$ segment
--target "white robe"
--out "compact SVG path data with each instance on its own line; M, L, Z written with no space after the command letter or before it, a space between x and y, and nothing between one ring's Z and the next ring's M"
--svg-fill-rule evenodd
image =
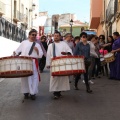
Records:
M55 91L65 91L70 90L69 79L69 77L67 76L53 76L55 77L51 76L50 79L50 85L49 90L50 92ZM63 52L68 52L72 53L72 50L71 49L65 42L61 41L59 43L55 43L55 49L56 57L60 56L64 56L60 53ZM53 57L53 48L51 43L48 47L46 61L46 65L49 66L51 65L51 60Z
M35 61L33 58L33 75L28 77L22 77L21 80L21 92L24 93L30 93L32 95L36 94L37 92L38 94L38 84L39 82L38 71L36 67ZM29 40L24 40L20 45L16 51L15 52L16 54L20 54L18 53L21 52L21 56L29 56L29 55L28 54L31 47L33 43L34 42L30 42ZM33 51L31 55L30 56L31 57L37 58L41 58L43 54L43 52L40 45L37 43L36 42L35 47L36 47L38 48L39 54L38 56L37 53L33 48Z

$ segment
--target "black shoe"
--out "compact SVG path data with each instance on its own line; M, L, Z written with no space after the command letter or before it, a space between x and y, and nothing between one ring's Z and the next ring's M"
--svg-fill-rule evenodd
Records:
M59 92L58 95L58 97L62 97L61 92Z
M58 99L59 97L55 95L54 94L54 99Z
M97 76L97 78L102 78L99 76Z
M74 86L75 91L76 90L78 90L80 89L76 86Z
M111 79L111 80L115 78L111 77L107 78L110 79Z
M36 98L36 96L34 95L29 95L31 96L31 100L35 100Z
M24 93L24 99L29 99L29 93Z
M93 91L89 89L87 89L86 92L88 93L92 93Z

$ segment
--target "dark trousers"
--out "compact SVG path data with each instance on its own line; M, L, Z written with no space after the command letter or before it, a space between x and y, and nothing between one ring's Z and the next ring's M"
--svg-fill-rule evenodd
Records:
M40 71L43 71L44 68L46 63L46 57L44 55L43 57L39 59L39 67Z
M99 74L100 71L101 73L101 65L100 58L95 58L95 65L92 73L92 77L96 76L96 78Z
M84 73L84 78L87 91L89 88L90 90L90 86L88 82L88 67L90 66L85 65L86 71L86 73ZM82 74L79 74L75 76L75 87L79 86L78 85L78 82L81 75Z
M106 73L107 77L108 75L108 68L107 63L103 66L101 66L101 71L104 76L105 74L106 71ZM105 69L105 72L104 71Z

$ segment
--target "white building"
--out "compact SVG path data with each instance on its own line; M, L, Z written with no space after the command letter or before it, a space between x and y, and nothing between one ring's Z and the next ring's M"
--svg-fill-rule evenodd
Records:
M12 23L17 25L19 27L26 27L24 28L30 30L31 28L36 27L33 23L36 18L39 14L39 0L0 0L0 16L1 16L7 20L8 21Z
M62 25L69 24L69 23L72 18L73 21L76 20L76 15L74 14L68 13L64 13L66 14L61 14L59 17L58 26L60 27Z
M37 29L35 30L39 31L39 24L38 26L39 22L39 0L32 0L33 2L33 4L31 4L35 7L34 8L32 12L32 28Z

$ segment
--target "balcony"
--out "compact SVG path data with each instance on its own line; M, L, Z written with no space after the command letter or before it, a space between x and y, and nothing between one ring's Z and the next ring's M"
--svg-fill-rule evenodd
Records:
M117 6L117 10L115 7L115 15L116 20L119 20L120 16L120 2L119 0L116 4L115 2L115 6L116 8Z
M106 13L106 21L109 22L112 18L114 16L115 8L114 10L115 0L110 0L110 1L107 8Z
M0 1L0 15L6 14L5 13L5 4Z
M103 4L102 5L102 0L91 0L91 5L90 18L90 29L97 29L100 23L100 16L102 12Z
M23 24L27 24L28 22L28 16L25 14L20 13L20 19L19 17L20 20Z
M14 16L13 21L17 23L18 22L20 22L20 13L17 9L17 11L14 11Z
M24 24L25 22L25 25L28 21L28 16L25 14L23 14L18 11L14 12L17 14L14 15L14 19L12 19L16 22L22 22Z

